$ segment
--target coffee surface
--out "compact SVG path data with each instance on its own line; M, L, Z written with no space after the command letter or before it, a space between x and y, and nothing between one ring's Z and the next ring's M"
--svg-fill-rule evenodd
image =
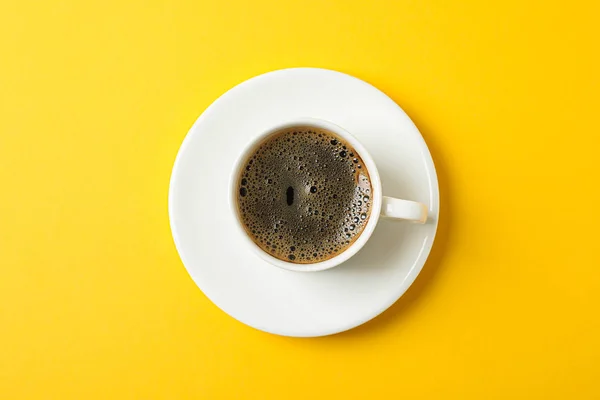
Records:
M340 137L329 131L312 127L294 127L273 134L258 146L244 163L238 179L238 211L244 228L253 241L262 249L278 259L290 262L304 264L319 262L332 258L346 250L361 234L370 217L372 189L369 175L359 154Z

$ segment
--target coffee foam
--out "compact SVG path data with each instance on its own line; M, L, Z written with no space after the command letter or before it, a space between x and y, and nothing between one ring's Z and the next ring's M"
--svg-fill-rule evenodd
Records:
M369 174L359 154L346 141L329 131L312 127L295 127L274 133L257 147L244 163L238 179L238 212L246 232L259 247L276 258L293 263L305 264L323 261L334 257L344 251L359 237L370 217L372 191Z

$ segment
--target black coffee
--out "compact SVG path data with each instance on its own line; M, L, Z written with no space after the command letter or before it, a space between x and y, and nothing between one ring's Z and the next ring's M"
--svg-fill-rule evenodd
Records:
M295 127L275 133L256 148L246 161L239 176L238 211L246 232L258 246L275 257L289 262L305 264L327 260L343 252L360 236L370 216L372 190L369 175L360 156L351 146L338 136L329 131L311 127Z

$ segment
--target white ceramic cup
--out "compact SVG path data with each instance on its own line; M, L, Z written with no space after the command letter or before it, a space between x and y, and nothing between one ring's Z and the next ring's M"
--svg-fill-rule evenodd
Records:
M266 261L278 267L294 271L322 271L339 265L357 253L371 237L380 217L384 217L424 224L427 219L427 208L423 203L383 196L381 180L374 161L362 144L346 130L328 121L312 118L299 118L278 124L266 130L247 145L236 160L230 179L230 207L235 217L238 227L250 248ZM327 260L308 264L300 264L284 261L274 257L263 250L248 236L242 224L237 203L237 196L239 192L238 181L239 175L248 158L260 144L273 134L282 130L296 126L311 127L324 129L334 133L345 140L358 152L369 174L372 188L372 205L370 217L364 229L357 239L343 252Z

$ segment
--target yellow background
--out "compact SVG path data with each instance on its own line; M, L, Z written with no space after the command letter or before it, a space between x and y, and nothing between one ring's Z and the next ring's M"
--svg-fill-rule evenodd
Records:
M0 393L1 399L546 399L600 399L600 265L598 228L600 224L599 6L580 2L387 1L160 1L3 1L0 5ZM216 308L190 280L171 240L167 212L167 191L171 168L182 139L198 115L219 95L241 81L266 71L295 66L325 67L349 73L376 85L398 102L414 120L430 146L439 173L443 216L434 250L420 277L406 295L382 316L354 330L330 337L307 339L277 337L243 326Z

